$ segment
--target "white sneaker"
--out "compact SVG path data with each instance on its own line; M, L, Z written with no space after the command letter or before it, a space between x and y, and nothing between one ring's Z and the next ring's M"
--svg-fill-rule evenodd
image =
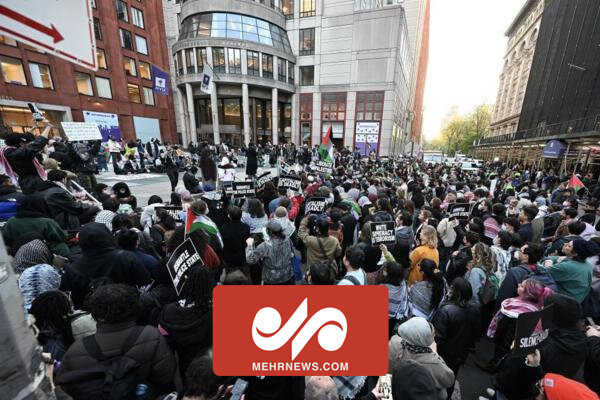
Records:
M486 391L489 397L493 398L495 394L495 390L491 388L487 388Z

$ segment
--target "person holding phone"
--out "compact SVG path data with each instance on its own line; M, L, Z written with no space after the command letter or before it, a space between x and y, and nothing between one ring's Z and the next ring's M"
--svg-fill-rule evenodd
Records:
M33 193L36 189L38 183L46 180L47 176L45 171L39 159L40 154L48 143L48 136L52 126L47 120L40 121L45 128L39 136L35 136L31 133L21 134L10 134L5 139L5 147L0 148L0 166L11 179L14 185L18 185L25 194ZM36 127L39 121L33 120Z

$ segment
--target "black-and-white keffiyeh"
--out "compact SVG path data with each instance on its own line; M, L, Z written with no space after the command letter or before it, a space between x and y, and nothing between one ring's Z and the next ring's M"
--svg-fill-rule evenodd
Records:
M425 347L411 344L402 339L401 342L402 347L408 351L409 352L415 354L432 353L433 350L429 347Z
M338 393L340 399L350 399L355 397L356 395L364 385L366 380L366 376L333 376L332 378L335 382Z

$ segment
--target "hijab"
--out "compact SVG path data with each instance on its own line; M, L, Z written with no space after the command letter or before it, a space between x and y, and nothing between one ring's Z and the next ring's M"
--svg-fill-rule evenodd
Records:
M46 243L39 239L35 239L23 245L18 249L14 259L15 273L20 274L24 272L28 268L40 264L52 264L53 260L53 255Z
M33 302L39 295L45 292L53 290L58 290L61 282L61 277L57 270L52 265L44 264L39 264L26 269L20 276L18 281L19 287L24 298L24 305L27 311L30 309Z

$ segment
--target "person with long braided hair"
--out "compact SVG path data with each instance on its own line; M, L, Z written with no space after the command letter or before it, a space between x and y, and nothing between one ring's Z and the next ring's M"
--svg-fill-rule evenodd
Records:
M53 359L57 360L61 360L69 346L74 342L74 339L69 316L72 310L71 302L68 296L64 292L57 290L51 290L42 293L33 300L29 313L35 317L35 325L39 330L38 341L43 348L43 351L51 354Z
M180 300L164 306L158 317L159 329L166 338L172 349L176 351L179 357L179 366L182 373L187 369L192 360L212 346L212 291L215 285L212 273L205 267L193 267L187 272L184 285L179 296Z

